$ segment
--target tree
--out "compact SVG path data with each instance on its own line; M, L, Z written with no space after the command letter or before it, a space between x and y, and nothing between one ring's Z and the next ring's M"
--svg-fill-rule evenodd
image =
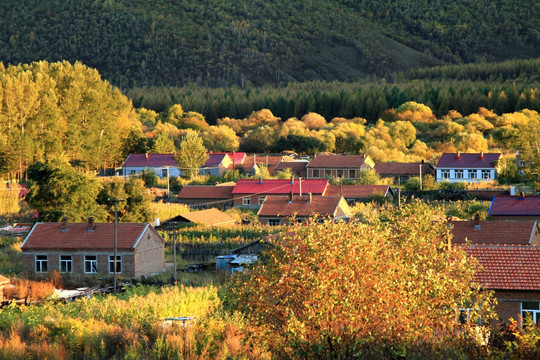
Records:
M302 117L301 120L305 125L307 129L313 129L318 130L323 127L326 126L327 123L324 117L319 114L312 112L310 112Z
M237 151L239 147L239 138L233 129L227 126L223 125L216 126L210 126L205 129L201 133L205 147L211 151L224 152L228 152Z
M38 162L30 166L28 170L28 186L29 192L25 198L29 205L38 211L40 221L59 221L66 215L71 221L78 222L86 221L91 215L97 220L105 219L105 211L98 206L96 200L101 185L96 180L72 168L69 163L58 160L51 160L46 162Z
M198 174L200 166L202 166L206 161L208 157L207 150L204 146L203 141L199 135L194 130L189 130L182 141L181 141L179 150L176 154L175 157L180 169L185 176L192 178Z
M326 222L316 225L319 219L313 219L311 226L297 225L270 242L270 246L252 272L232 277L228 285L228 308L241 311L262 335L256 340L266 343L278 358L327 358L338 359L361 358L396 358L396 351L411 358L422 357L421 350L426 351L446 342L453 342L467 331L457 332L457 314L461 307L473 307L487 320L491 307L489 293L481 292L473 277L478 262L467 257L463 250L449 245L451 235L446 221L433 222L435 211L425 203L415 202L404 206L398 211L384 212L380 219L367 224L361 223Z

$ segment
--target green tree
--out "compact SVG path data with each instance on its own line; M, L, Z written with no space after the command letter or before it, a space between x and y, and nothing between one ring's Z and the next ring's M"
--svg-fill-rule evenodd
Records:
M102 220L105 216L104 210L98 206L96 201L101 185L93 178L72 168L69 163L58 160L51 160L46 162L38 162L31 165L28 170L28 186L29 192L25 198L29 205L38 211L40 221L59 221L66 215L72 222L86 221L90 215L97 220Z
M239 138L233 129L227 126L223 125L219 125L217 126L210 126L203 130L201 134L204 144L207 149L211 151L222 152L226 152L237 151L239 147Z
M377 184L380 180L380 178L377 172L373 169L366 169L368 170L363 170L359 172L358 178L356 182L357 184L366 185L373 185Z
M203 141L199 135L194 130L188 130L188 131L183 140L181 141L179 151L176 153L175 158L182 173L189 178L193 178L198 174L200 166L202 166L206 161L208 157L207 150L204 146Z
M434 210L423 202L404 205L401 210L382 213L381 219L367 224L348 224L329 221L322 224L290 228L278 238L270 240L272 244L252 272L233 277L228 284L228 305L232 309L241 311L261 335L257 340L268 344L274 354L281 358L326 358L339 359L362 358L395 358L399 352L411 358L422 357L422 352L442 344L467 340L466 329L457 333L456 315L461 307L475 307L485 320L489 318L491 307L490 294L481 291L474 279L476 260L467 257L462 248L449 246L451 236L446 221L433 222Z

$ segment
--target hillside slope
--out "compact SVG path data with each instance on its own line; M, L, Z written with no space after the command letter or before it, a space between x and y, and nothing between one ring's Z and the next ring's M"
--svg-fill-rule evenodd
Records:
M149 85L182 86L192 82L205 86L245 85L248 81L256 85L311 80L329 80L352 81L372 75L385 76L394 72L434 65L506 58L540 56L540 18L530 14L540 13L540 2L533 0L472 1L468 0L445 1L393 0L380 1L322 0L301 1L225 0L177 1L159 0L28 0L24 2L5 0L0 3L0 60L6 64L28 63L37 60L81 62L96 69L107 79L121 88Z

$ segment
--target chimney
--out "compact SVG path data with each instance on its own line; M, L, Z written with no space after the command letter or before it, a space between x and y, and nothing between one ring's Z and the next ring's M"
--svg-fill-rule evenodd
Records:
M145 153L145 159L148 160L149 156L149 154L147 153Z
M289 194L289 203L293 203L294 195L293 197L293 193L292 190Z
M88 231L90 232L94 230L95 226L94 217L89 217L88 220Z
M519 199L519 200L523 200L525 196L524 192L520 192Z
M484 157L484 153L482 152L480 152L480 159L483 159Z
M294 183L294 176L295 175L291 176L290 184L293 185Z
M259 177L259 183L257 184L262 185L263 183L263 178L261 177Z
M68 216L67 218L66 216L62 218L61 227L63 232L67 231L68 227Z
M424 164L425 162L423 158L421 161L421 164Z
M474 218L474 230L481 230L480 219L480 218L479 214L476 214Z
M308 203L311 203L312 201L312 193L309 193L309 198Z
M458 150L456 158L459 159L461 155L461 154Z

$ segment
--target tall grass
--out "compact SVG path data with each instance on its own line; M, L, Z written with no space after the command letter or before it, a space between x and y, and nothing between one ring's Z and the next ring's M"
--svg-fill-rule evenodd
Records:
M222 311L217 288L210 286L202 288L180 287L169 287L161 288L137 286L130 289L124 294L116 296L100 296L64 304L45 304L40 306L24 307L9 306L3 310L0 319L0 358L40 358L38 351L50 358L93 359L115 358L140 359L201 359L252 358L265 357L264 351L252 349L242 344L246 326L242 317ZM196 318L186 326L165 324L164 317L192 316Z
M22 243L23 239L19 238L0 238L0 274L6 275L13 274L18 274L22 272L22 252L20 246Z

